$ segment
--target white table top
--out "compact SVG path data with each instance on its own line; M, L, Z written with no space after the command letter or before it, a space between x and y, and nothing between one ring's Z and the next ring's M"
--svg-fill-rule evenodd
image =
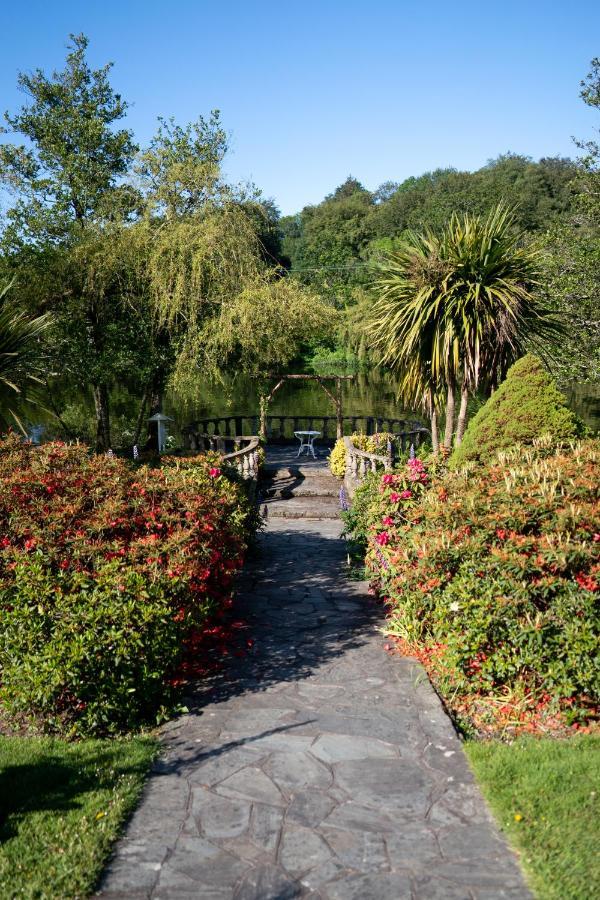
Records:
M321 434L321 432L319 431L315 431L308 430L304 431L294 431L295 436L316 436Z

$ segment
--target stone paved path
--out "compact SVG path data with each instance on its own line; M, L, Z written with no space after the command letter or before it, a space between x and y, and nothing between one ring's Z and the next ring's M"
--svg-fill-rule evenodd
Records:
M268 526L261 540L261 553L246 573L241 606L256 639L253 651L189 699L190 712L164 729L164 752L148 783L141 802L106 872L100 895L108 900L127 898L226 900L281 900L307 896L329 900L468 900L529 897L515 859L494 826L472 777L456 735L424 673L414 661L384 652L379 608L366 594L366 586L343 578L345 551L339 520L273 515L274 506L300 500L315 513L324 501L319 492L292 495L276 486L290 479L290 471L275 473ZM318 462L291 473L297 487L323 472Z

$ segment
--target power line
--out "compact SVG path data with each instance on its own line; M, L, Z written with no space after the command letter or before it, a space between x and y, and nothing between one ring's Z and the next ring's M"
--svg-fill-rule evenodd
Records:
M369 267L371 263L356 263L351 265L331 266L326 266L298 269L294 268L290 269L290 274L295 274L301 272L314 272L330 270L350 270L352 269Z

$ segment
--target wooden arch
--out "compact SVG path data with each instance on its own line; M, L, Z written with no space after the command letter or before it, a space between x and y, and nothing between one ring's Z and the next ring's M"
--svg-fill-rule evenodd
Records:
M345 376L335 375L328 376L313 374L289 374L278 376L274 375L260 376L279 379L268 395L262 395L260 401L260 436L262 440L266 440L266 418L268 406L275 394L286 381L293 380L310 380L317 381L334 405L336 412L336 426L337 438L343 437L343 427L342 396L341 383L345 380L354 380L354 375ZM331 392L324 383L326 381L335 381L335 393Z

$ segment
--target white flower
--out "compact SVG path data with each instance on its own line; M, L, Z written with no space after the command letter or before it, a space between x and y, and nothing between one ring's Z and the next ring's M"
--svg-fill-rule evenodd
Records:
M458 612L460 609L460 604L456 601L455 601L450 604L449 609L453 612Z

